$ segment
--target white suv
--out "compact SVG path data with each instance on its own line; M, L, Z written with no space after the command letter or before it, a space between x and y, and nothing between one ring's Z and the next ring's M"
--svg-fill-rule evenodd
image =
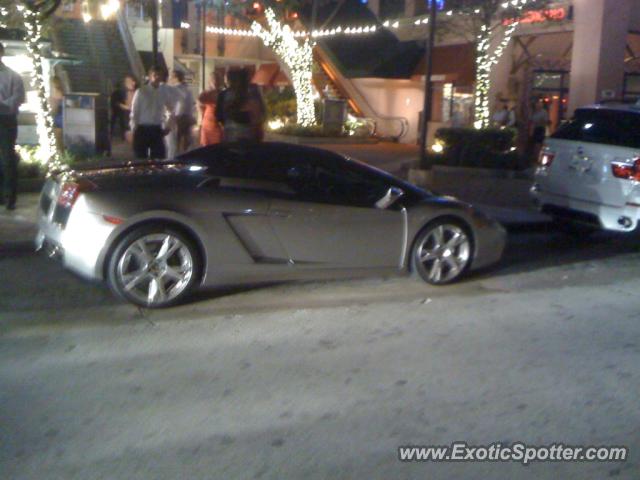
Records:
M540 155L531 192L541 211L566 224L626 232L635 230L640 218L640 106L605 104L578 109L571 121L563 125L545 142Z

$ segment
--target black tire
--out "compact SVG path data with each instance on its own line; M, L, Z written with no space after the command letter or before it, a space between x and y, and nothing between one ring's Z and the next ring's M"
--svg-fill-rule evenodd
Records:
M469 228L462 222L456 219L442 218L429 223L416 237L411 252L411 270L427 283L434 285L445 285L457 281L467 273L472 263L474 247L473 237ZM439 246L436 245L434 236L438 237L437 230L441 228L443 244ZM439 268L441 274L436 274Z
M193 240L179 229L160 224L148 224L133 229L119 240L109 259L107 270L108 283L112 291L121 298L138 306L148 308L164 308L183 302L191 293L201 278L202 264L200 253ZM165 242L167 242L165 253L171 255L163 260L160 254ZM147 290L147 299L144 298L144 290ZM171 253L171 248L176 248L175 252ZM125 284L128 279L131 283ZM144 248L139 247L144 244Z

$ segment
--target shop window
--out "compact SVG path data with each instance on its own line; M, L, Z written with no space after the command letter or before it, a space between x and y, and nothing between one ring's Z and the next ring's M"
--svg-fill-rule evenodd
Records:
M635 101L640 100L640 73L626 73L624 80L623 97L625 101Z
M568 102L570 79L570 74L566 71L535 71L532 81L532 95L533 99L537 99L543 103L549 114L550 124L550 131L554 132L557 128L566 118Z

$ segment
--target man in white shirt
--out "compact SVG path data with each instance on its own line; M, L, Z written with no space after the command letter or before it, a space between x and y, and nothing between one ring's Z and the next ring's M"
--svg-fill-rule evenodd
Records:
M161 85L162 72L160 68L154 66L149 73L149 82L136 91L132 102L131 119L131 129L133 133L133 147L136 158L143 159L166 159L166 149L163 137L171 131L170 125L174 122L175 100L175 95L169 86Z
M188 150L191 143L192 129L196 122L194 113L195 109L195 101L190 87L186 84L184 72L175 69L172 73L172 84L177 92L177 100L175 113L177 130L177 149L178 153L182 153Z
M21 76L2 63L2 58L5 54L4 44L0 43L0 204L6 203L6 209L11 210L15 209L17 196L17 181L18 177L17 168L18 159L15 149L17 137L17 118L20 106L25 100L25 91Z

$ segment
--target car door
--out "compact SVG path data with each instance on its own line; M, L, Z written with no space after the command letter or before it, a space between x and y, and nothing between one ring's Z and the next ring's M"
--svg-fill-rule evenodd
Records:
M240 265L244 264L265 265L288 264L288 257L282 245L277 238L271 226L268 215L269 205L272 192L285 187L260 177L255 167L256 157L251 149L243 148L230 148L216 159L208 161L207 178L199 187L208 194L207 201L201 203L205 211L201 213L209 227L210 235L210 253L220 256L211 260L219 265L228 264Z
M386 179L360 172L350 166L349 162L334 154L317 154L316 158L309 152L304 152L304 158L292 158L287 172L288 184L296 192L292 195L271 198L269 217L274 230L290 258L296 265L325 268L357 268L398 267L404 246L406 227L406 217L400 203L385 209L375 207L376 201L383 197L390 186Z

